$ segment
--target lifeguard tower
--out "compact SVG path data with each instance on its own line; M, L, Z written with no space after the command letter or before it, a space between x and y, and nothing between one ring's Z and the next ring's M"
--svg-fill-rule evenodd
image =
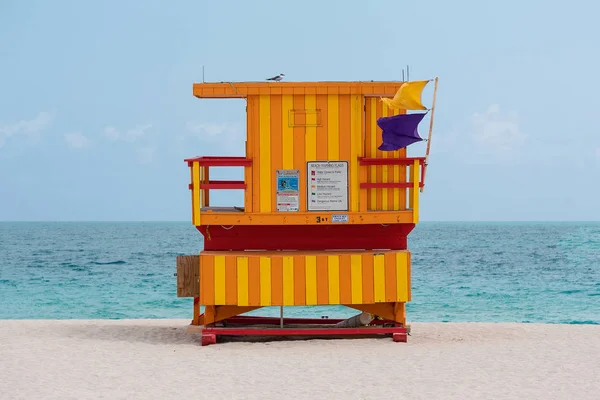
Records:
M421 93L428 81L400 82L230 82L193 84L193 95L199 98L242 98L246 100L247 127L246 154L241 157L202 156L186 159L191 175L192 222L204 237L204 248L197 256L179 256L177 262L178 297L194 297L193 320L189 329L202 331L202 345L215 343L218 335L299 335L304 336L387 335L400 342L407 341L406 305L411 299L411 255L407 247L407 236L419 221L419 195L424 185L426 157L407 157L406 146L421 140L416 125L430 112L429 136L430 140L437 87L436 77L432 106L429 110L421 104ZM250 311L269 306L320 306L343 305L363 312L353 320L276 318L240 315ZM244 207L212 207L209 194L214 190L243 190ZM210 179L212 167L244 168L242 181L221 181ZM406 110L423 110L409 115Z

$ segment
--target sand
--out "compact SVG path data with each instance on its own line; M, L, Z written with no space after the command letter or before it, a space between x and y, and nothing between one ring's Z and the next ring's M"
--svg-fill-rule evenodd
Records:
M456 323L413 323L409 343L395 343L390 339L313 340L258 343L236 342L200 347L198 336L185 333L189 320L73 320L69 321L0 321L0 399L326 399L600 399L600 326L584 325L568 325Z

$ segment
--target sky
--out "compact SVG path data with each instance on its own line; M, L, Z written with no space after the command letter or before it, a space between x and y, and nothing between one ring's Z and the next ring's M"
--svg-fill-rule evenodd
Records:
M600 120L595 116L599 105L600 29L596 20L600 6L591 1L499 2L431 0L427 2L373 1L171 1L80 1L0 0L0 221L190 221L189 169L182 159L200 155L243 155L245 128L244 100L202 100L192 96L192 83L201 82L203 65L206 81L256 81L284 72L288 81L400 80L403 67L410 66L410 80L440 78L426 187L421 199L421 221L600 221ZM240 204L241 195L223 191L210 199L223 204ZM425 143L410 145L409 156L424 156ZM433 84L423 91L423 104L430 106ZM429 116L420 125L420 134L427 135Z

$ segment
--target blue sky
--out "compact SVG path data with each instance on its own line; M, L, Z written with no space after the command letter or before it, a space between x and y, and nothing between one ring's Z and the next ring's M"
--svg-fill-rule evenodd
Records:
M288 80L399 80L403 66L410 64L411 79L440 78L431 157L421 211L421 220L600 220L600 123L595 114L598 104L600 57L597 18L600 7L589 1L504 2L456 1L401 2L397 1L210 2L198 1L42 1L2 0L0 8L0 220L190 220L189 173L183 158L205 154L242 154L245 116L243 100L199 100L192 96L192 83L201 81L203 64L207 81L260 80L284 71ZM228 193L215 197L220 203L239 203L239 197ZM409 147L409 155L423 155L424 143ZM424 104L430 105L433 84L423 94ZM423 136L427 134L428 118L419 128Z

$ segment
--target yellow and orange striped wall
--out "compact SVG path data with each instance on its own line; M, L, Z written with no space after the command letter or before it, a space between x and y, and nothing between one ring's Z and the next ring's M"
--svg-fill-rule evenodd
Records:
M370 211L402 211L407 209L407 189L401 188L385 189L360 189L361 179L359 169L358 157L379 158L406 157L406 148L393 152L382 152L377 149L381 142L381 131L376 122L377 118L398 114L380 101L380 96L393 96L403 82L288 82L272 83L203 83L194 85L194 96L206 98L229 98L242 97L247 99L247 130L246 157L252 159L252 166L246 168L245 180L247 184L245 199L245 212L266 214L276 212L275 178L277 169L297 169L300 173L300 213L307 212L306 197L306 166L308 161L330 161L345 160L349 162L349 212ZM407 182L407 166L368 166L366 181L370 183ZM361 190L366 191L362 198L368 205L360 207Z
M200 305L269 306L282 306L351 304L371 304L389 302L407 302L411 300L410 267L410 252L406 250L373 252L351 251L330 253L324 252L213 252L204 251L200 253Z

